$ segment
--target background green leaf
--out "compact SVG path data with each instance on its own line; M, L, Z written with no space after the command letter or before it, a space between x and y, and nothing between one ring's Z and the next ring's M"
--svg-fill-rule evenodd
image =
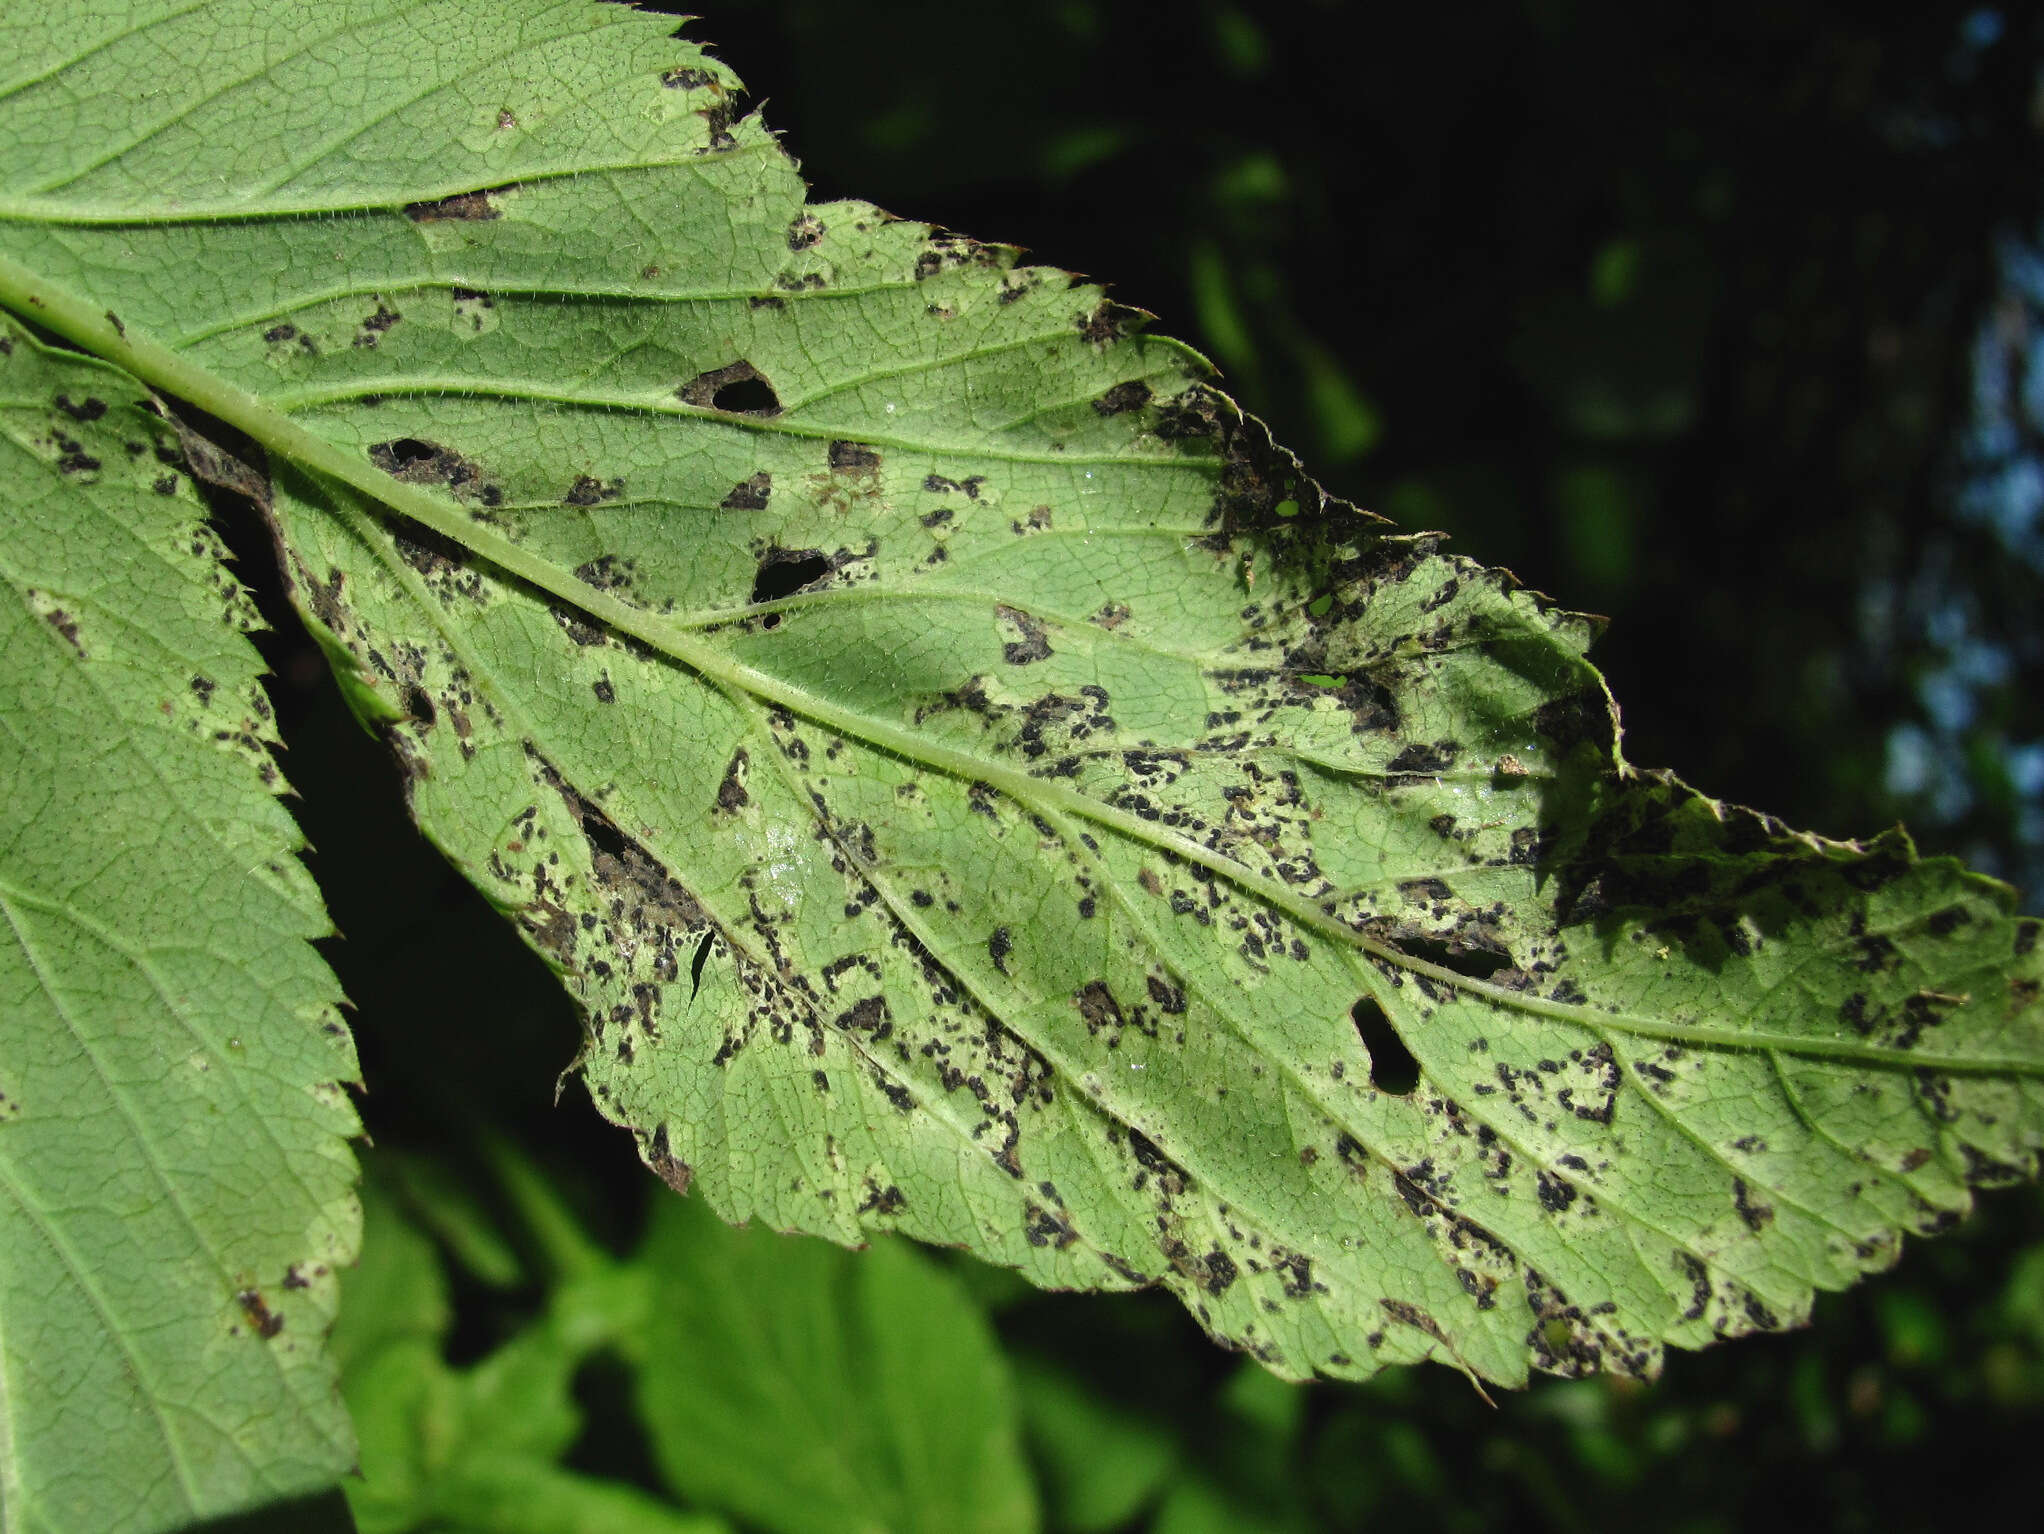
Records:
M248 632L257 622L183 473L175 438L131 379L0 321L0 502L5 504L0 625L0 1035L0 1525L19 1530L151 1530L328 1485L351 1464L354 1444L320 1343L358 1233L347 1138L358 1126L340 1084L356 1074L336 983L309 943L329 932L269 750L277 739Z
M776 1531L1024 1531L1037 1527L1035 1495L1021 1449L1014 1390L990 1329L954 1277L908 1245L889 1239L856 1256L815 1241L788 1242L763 1229L730 1230L696 1201L662 1200L641 1256L650 1277L648 1322L639 1353L638 1398L658 1465L677 1492Z

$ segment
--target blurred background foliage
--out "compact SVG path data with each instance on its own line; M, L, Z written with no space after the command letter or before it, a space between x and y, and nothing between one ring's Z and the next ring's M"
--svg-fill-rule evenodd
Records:
M855 196L1095 274L1217 360L1232 390L1333 489L1614 621L1597 654L1626 709L1628 756L1836 837L1907 821L1926 850L1954 852L2044 898L2044 15L2021 7L1844 8L1796 0L1665 7L1536 0L1478 8L1019 0L986 9L946 1L722 0L692 29L741 73L822 198ZM369 1239L336 1339L365 1448L352 1506L363 1530L1065 1529L1075 1531L1336 1530L1396 1519L1447 1529L1929 1528L2032 1506L2044 1405L2044 1198L2021 1189L1855 1293L1822 1299L1812 1329L1672 1358L1660 1383L1547 1381L1490 1407L1448 1370L1403 1371L1362 1387L1291 1387L1208 1345L1172 1300L1044 1295L954 1255L894 1247L860 1257L714 1226L647 1176L571 1085L553 1101L579 1032L558 986L404 822L393 775L267 590L291 774L342 940L328 950L355 1004L367 1089ZM244 575L266 580L261 535L241 525Z

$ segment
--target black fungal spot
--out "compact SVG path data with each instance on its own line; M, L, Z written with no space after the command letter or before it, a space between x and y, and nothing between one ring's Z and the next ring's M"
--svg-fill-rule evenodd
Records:
M1202 1272L1201 1283L1208 1293L1215 1295L1223 1294L1238 1278L1237 1265L1228 1255L1216 1247L1208 1252L1201 1263Z
M1963 906L1953 905L1940 910L1927 919L1927 927L1933 937L1944 938L1970 921L1970 916Z
M98 471L101 467L101 460L83 451L79 442L58 433L54 439L61 455L57 462L58 469L65 474L80 474Z
M391 309L379 295L374 311L362 320L352 343L355 348L373 349L378 346L383 335L402 320L401 312Z
M771 475L765 471L760 471L734 486L720 504L722 509L729 510L757 511L766 509L771 495L772 485Z
M681 388L677 393L683 402L698 407L763 419L778 415L783 408L770 382L749 362L742 359L724 367L702 373Z
M1121 339L1133 329L1138 322L1148 317L1144 311L1104 299L1096 308L1077 316L1076 323L1082 337L1093 344L1103 346Z
M884 1216L896 1214L906 1206L907 1199L898 1186L890 1185L883 1189L869 1181L867 1197L859 1205L859 1213L876 1213Z
M995 928L988 941L988 950L990 958L997 970L1004 976L1009 973L1006 966L1006 960L1013 947L1010 931L1006 926Z
M1092 980L1074 994L1073 1001L1091 1033L1097 1034L1103 1027L1117 1031L1124 1027L1124 1018L1120 1008L1103 980Z
M1451 770L1455 764L1460 747L1457 741L1443 739L1428 745L1414 743L1402 751L1386 765L1389 773L1422 776L1429 776Z
M660 77L662 85L669 89L692 90L713 86L716 80L708 71L690 67L677 67L664 71Z
M589 475L579 475L563 498L563 504L579 507L589 507L618 498L623 492L623 483L617 480L600 481Z
M1754 1202L1749 1186L1743 1179L1735 1178L1733 1184L1735 1209L1746 1226L1757 1235L1773 1218L1774 1214L1771 1206Z
M997 605L996 614L1020 631L1022 639L1003 643L1003 658L1006 663L1019 666L1046 659L1054 653L1048 643L1046 629L1041 621L1029 614L1004 605Z
M1418 1063L1390 1023L1382 1007L1373 997L1364 996L1353 1006L1351 1016L1369 1058L1372 1085L1389 1095L1408 1096L1417 1088L1420 1072Z
M615 700L615 688L609 679L605 677L599 679L592 684L592 690L598 702L604 704L612 704Z
M72 419L82 422L94 421L105 415L107 410L105 402L95 397L89 397L81 402L74 402L63 392L55 396L55 405Z
M870 474L878 470L881 464L880 454L870 447L844 440L835 440L830 443L828 453L829 466L833 471L856 474Z
M806 210L791 221L787 237L787 247L792 252L799 252L810 249L820 242L826 232L826 226L809 211Z
M1148 404L1153 396L1150 387L1141 381L1131 380L1114 386L1093 402L1093 409L1103 416L1111 416L1139 409Z
M79 637L79 628L74 618L63 608L55 608L44 615L46 621L70 646L82 659L87 653Z
M1609 701L1600 688L1589 687L1546 703L1533 712L1532 723L1536 732L1552 741L1565 752L1584 742L1594 745L1598 751L1608 753L1615 746L1614 721Z

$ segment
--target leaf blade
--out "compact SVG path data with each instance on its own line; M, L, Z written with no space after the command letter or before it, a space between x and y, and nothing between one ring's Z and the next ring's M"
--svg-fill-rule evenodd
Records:
M312 232L272 219L163 229L166 253L230 249L262 290L161 311L177 354L106 346L295 461L278 479L297 600L397 743L420 824L559 968L591 1018L585 1076L658 1172L704 1190L722 1213L851 1240L884 1228L968 1246L1052 1286L1169 1283L1210 1329L1286 1373L1350 1376L1426 1356L1508 1383L1534 1367L1652 1373L1664 1348L1779 1324L1967 1206L1966 1184L2035 1169L2040 1121L2036 968L2006 892L1886 839L1864 849L1821 842L1625 766L1583 618L1329 499L1206 382L1206 365L1088 286L854 203L812 206L757 124L711 115L670 125L658 162L624 170L571 145L555 179L507 188L450 151L459 211L372 207ZM76 292L122 291L88 208L40 256ZM1352 1019L1376 1006L1419 1063L1417 1089L1380 1085ZM704 69L698 50L671 43L660 76ZM356 282L307 282L328 249ZM384 506L440 536L383 528Z
M0 467L12 505L4 561L9 590L0 671L8 719L0 771L12 815L0 848L0 979L9 1025L0 1058L0 1342L8 1427L0 1443L0 1489L10 1527L155 1528L330 1484L349 1464L353 1445L318 1340L334 1304L333 1267L353 1254L351 1111L337 1084L355 1071L333 981L307 942L328 931L265 747L275 738L246 631L256 621L183 479L165 469L177 449L130 380L96 363L52 352L10 323L0 335ZM101 533L101 548L74 534L74 520ZM129 1472L113 1479L98 1468L110 1454Z

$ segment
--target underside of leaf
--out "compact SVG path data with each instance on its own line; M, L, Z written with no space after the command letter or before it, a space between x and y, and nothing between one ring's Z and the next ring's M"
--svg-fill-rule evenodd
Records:
M277 792L276 736L253 645L254 605L227 571L169 430L131 378L92 360L52 350L0 316L0 801L6 812L0 835L0 1528L131 1531L169 1527L333 1483L353 1462L353 1442L322 1347L340 1267L355 1257L354 1114L339 1084L357 1074L334 980L309 943L330 930Z
M1529 1371L1654 1373L1664 1349L1781 1325L1967 1208L1970 1186L2034 1174L2044 1137L2038 934L2001 886L1915 854L1898 831L1865 846L1824 842L1624 765L1585 619L1326 495L1214 386L1206 363L1086 282L859 203L815 204L728 74L657 17L529 0L483 22L442 5L315 38L268 30L231 87L188 110L250 125L232 166L190 181L153 136L101 137L0 198L0 297L40 296L49 322L263 443L292 592L364 714L388 730L421 828L557 968L588 1018L582 1074L655 1171L725 1215L854 1242L879 1229L964 1247L1053 1288L1172 1287L1212 1333L1288 1375L1349 1377L1428 1357L1510 1384ZM372 51L389 73L306 128L265 127L261 110L326 51ZM140 284L126 270L138 241L171 279ZM170 15L139 33L166 47L195 22Z

